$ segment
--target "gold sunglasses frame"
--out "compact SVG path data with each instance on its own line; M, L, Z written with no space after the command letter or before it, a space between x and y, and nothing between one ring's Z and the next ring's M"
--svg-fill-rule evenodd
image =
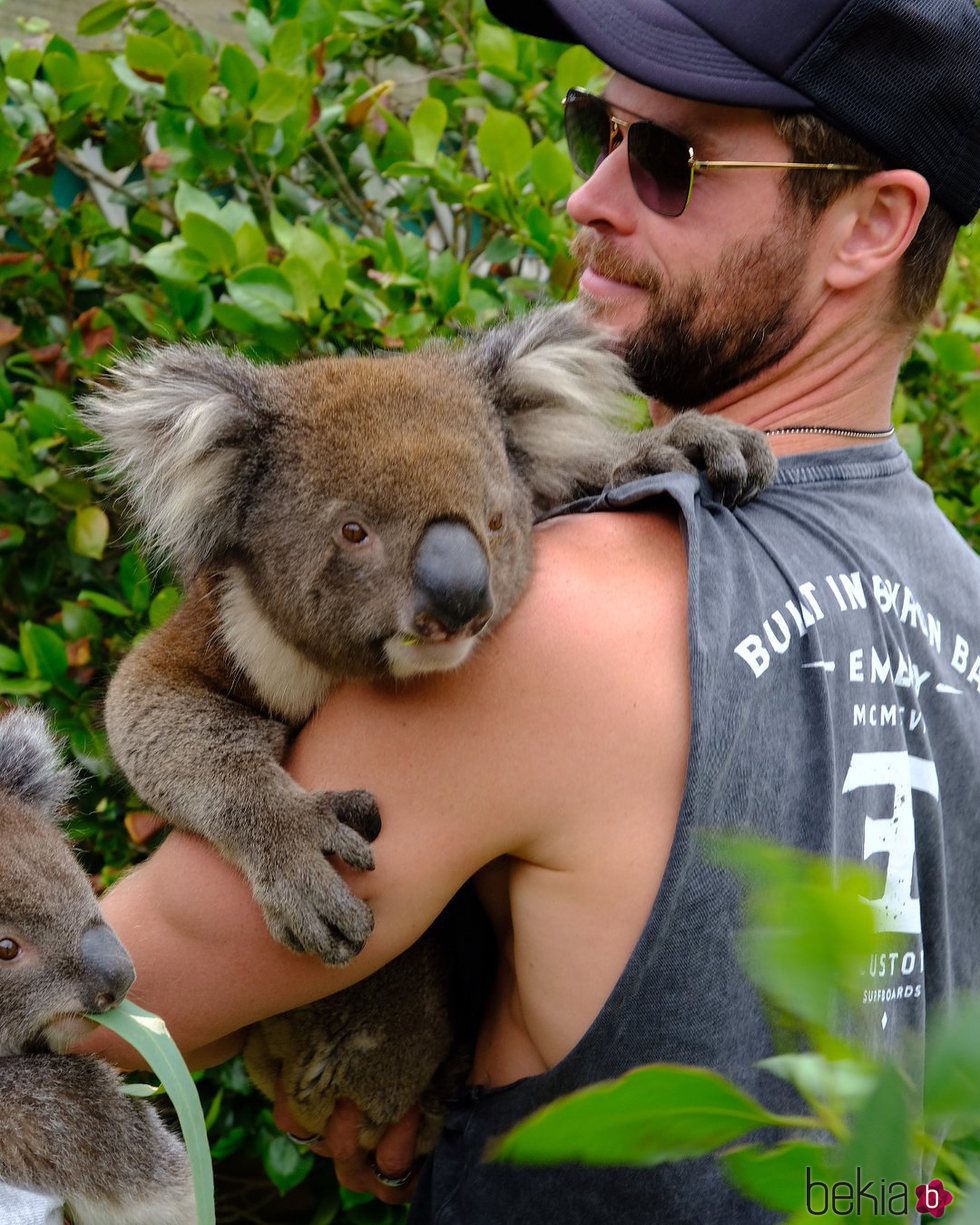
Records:
M693 146L688 145L688 166L690 173L687 193L683 207L675 214L657 214L674 217L682 215L690 202L696 173L706 169L735 169L748 168L824 170L829 171L857 171L872 172L872 168L857 164L835 163L814 163L759 161L697 160ZM646 123L656 128L661 128L654 121L640 117L627 120L615 116L605 99L577 87L567 93L563 103L564 108L573 96L589 98L601 104L607 116L610 127L608 147L606 156L610 155L618 145L628 140L628 130L636 123Z

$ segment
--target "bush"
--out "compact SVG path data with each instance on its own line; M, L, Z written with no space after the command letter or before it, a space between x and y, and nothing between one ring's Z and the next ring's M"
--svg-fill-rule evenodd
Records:
M570 225L559 205L574 180L560 132L562 94L593 79L599 66L589 53L519 37L495 24L468 0L252 0L241 19L242 44L216 45L163 0L105 0L78 22L87 50L35 18L0 43L0 548L0 698L45 705L84 773L74 831L98 885L109 883L142 853L136 799L113 769L98 713L105 677L134 639L167 617L180 597L167 574L149 566L121 529L113 501L89 470L91 438L73 414L72 399L120 352L144 340L211 339L265 361L369 347L411 348L428 335L487 323L540 297L571 294ZM980 437L979 323L971 314L980 292L980 234L965 234L936 319L910 356L898 405L902 439L953 521L974 543L980 540L980 493L975 464ZM307 1178L314 1161L288 1145L234 1063L200 1079L217 1159L257 1153L273 1186L284 1192ZM401 1213L336 1192L323 1162L316 1175L321 1207L299 1220L367 1222L397 1219Z

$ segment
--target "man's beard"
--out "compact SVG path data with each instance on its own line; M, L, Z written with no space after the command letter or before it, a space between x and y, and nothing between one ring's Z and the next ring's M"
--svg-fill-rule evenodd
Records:
M667 287L659 271L621 254L610 241L592 229L579 230L571 249L578 263L612 279L639 286L650 294L645 320L621 337L624 356L639 390L676 412L711 402L779 361L800 341L809 324L795 309L802 278L807 226L801 217L796 224L775 230L753 243L733 245L711 273L692 276L685 284ZM581 302L599 320L611 309L606 303L583 293Z

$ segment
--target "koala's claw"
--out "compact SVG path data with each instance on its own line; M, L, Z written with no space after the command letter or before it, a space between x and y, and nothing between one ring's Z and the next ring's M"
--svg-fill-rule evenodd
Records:
M338 821L351 828L369 842L374 841L381 832L381 818L373 794L364 790L352 790L332 794L333 813Z
M332 867L321 857L319 862L309 861L285 867L280 880L253 885L257 900L262 906L268 927L274 938L293 951L317 956L329 964L344 965L358 954L373 929L373 914L367 904L352 895Z
M705 469L709 480L726 505L741 505L753 498L771 482L777 470L777 463L766 438L760 431L695 412L685 412L659 431L659 441L681 451L687 458Z

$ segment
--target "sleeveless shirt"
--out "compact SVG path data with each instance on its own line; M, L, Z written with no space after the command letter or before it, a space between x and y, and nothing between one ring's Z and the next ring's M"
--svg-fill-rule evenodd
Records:
M775 1052L768 1017L734 950L741 921L739 888L732 875L706 861L700 831L742 831L823 855L864 862L881 872L881 895L871 899L879 943L858 984L862 1030L881 1052L923 1042L926 1006L980 983L980 846L977 793L980 776L980 561L943 516L897 442L783 458L773 485L748 506L732 509L720 504L703 478L676 474L638 480L565 508L564 514L676 506L688 554L691 730L686 786L669 860L650 916L613 992L582 1039L553 1069L496 1089L469 1088L452 1107L441 1142L423 1174L409 1220L416 1225L658 1225L762 1225L778 1218L734 1192L711 1157L648 1168L520 1167L484 1163L488 1143L544 1104L585 1085L618 1076L642 1063L669 1062L714 1068L777 1111L800 1108L789 1086L754 1065Z

